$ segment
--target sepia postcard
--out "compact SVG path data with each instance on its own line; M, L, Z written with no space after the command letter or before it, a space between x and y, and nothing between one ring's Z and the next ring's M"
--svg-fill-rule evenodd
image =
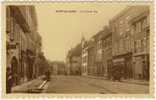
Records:
M43 97L122 97L136 97L143 98L147 97L154 98L154 17L154 1L109 1L105 1L94 1L90 2L82 1L59 1L47 2L42 1L38 2L31 1L27 2L25 1L18 2L11 1L2 3L2 13L3 11L2 20L2 76L1 80L2 88L2 97L15 98L24 97L28 98Z

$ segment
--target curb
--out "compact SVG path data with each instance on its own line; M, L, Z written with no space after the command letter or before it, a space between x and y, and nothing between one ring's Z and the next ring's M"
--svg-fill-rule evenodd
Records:
M48 81L46 80L42 82L42 84L36 89L43 89L43 88Z
M149 83L140 83L134 82L122 81L124 83L133 84L142 85L149 86Z
M40 85L36 88L30 89L29 88L28 93L41 93L43 89L43 88L47 82L47 80L46 80L44 81L43 81L41 85Z
M149 86L149 84L147 83L142 83L132 82L124 81L125 80L121 81L121 83L125 83L132 84L142 85ZM106 80L111 81L111 80L101 77L97 77L87 76L82 76L85 77L95 79Z

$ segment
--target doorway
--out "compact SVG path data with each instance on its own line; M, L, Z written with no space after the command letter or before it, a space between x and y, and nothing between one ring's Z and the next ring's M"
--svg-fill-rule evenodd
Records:
M16 58L17 57L13 57L11 61L11 70L13 78L13 85L17 85L18 83L18 62Z

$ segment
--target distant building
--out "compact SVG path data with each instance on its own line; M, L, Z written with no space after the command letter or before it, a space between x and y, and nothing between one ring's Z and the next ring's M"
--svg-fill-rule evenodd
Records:
M51 70L51 74L56 75L66 75L67 74L66 69L65 63L60 61L54 61L50 63Z
M67 55L66 58L66 71L67 75L70 75L70 71L71 61L71 50L69 50Z
M88 42L88 49L87 47L88 55L88 66L87 67L88 71L88 75L93 75L93 76L97 74L95 60L95 53L96 55L95 48L96 50L95 46L95 42L93 38L91 38Z
M95 35L93 37L95 44L95 71L97 76L103 76L104 74L104 69L102 59L102 52L103 54L102 49L102 43L103 31L104 30L100 31Z
M52 65L52 70L53 68L52 73L54 75L58 75L58 64L54 63Z
M88 46L87 42L84 37L83 37L81 41L82 51L82 63L81 68L82 66L81 71L82 75L88 75L88 67L87 69L88 65L88 49L87 51L88 47Z
M79 44L74 48L73 48L70 50L69 51L67 55L66 62L67 60L66 64L67 64L66 68L67 66L67 73L71 75L81 75L81 52L82 48L81 50L81 44Z
M71 61L70 74L73 75L80 75L81 73L81 57L79 56L73 56L71 57Z

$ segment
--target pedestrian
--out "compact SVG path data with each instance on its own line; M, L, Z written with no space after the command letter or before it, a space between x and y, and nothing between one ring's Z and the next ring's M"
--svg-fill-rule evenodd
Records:
M11 93L11 91L13 83L13 79L11 69L10 67L7 67L6 76L6 93Z
M46 79L48 81L50 81L50 71L48 69L45 73Z

